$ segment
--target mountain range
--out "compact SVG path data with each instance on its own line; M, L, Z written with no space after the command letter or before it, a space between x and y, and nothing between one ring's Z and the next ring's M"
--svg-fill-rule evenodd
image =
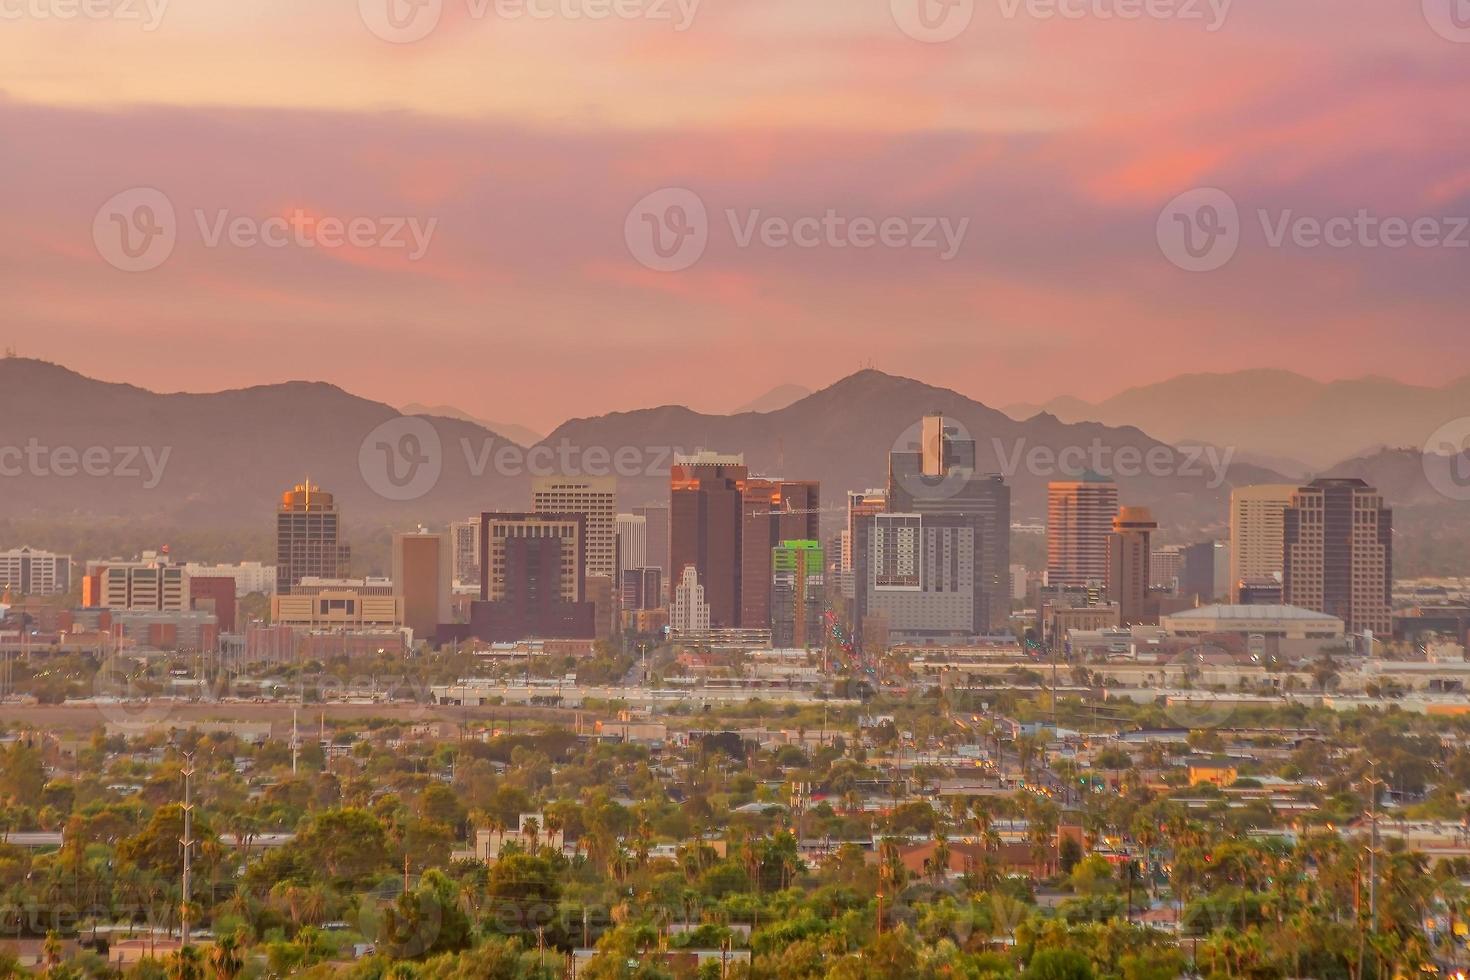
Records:
M1167 442L1195 441L1237 448L1238 458L1253 460L1296 477L1387 448L1420 448L1445 421L1470 415L1470 376L1440 387L1417 386L1379 377L1320 382L1289 371L1261 369L1224 373L1186 374L1155 384L1131 388L1096 404L1065 396L1042 404L1016 404L1003 409L1014 419L1027 419L1042 411L1065 421L1094 421L1110 426L1133 425Z
M190 527L267 527L279 494L305 478L337 495L347 522L406 525L465 517L484 509L528 507L531 476L563 470L618 473L621 507L666 500L671 454L705 449L744 453L752 472L822 481L825 528L835 530L843 520L844 490L884 485L888 452L910 444L920 417L939 412L976 441L979 467L1005 473L1012 488L1015 520L1043 518L1047 480L1067 476L1052 461L1061 451L1073 470L1096 463L1139 471L1118 477L1122 502L1151 507L1165 528L1183 535L1221 530L1231 485L1284 480L1278 471L1236 460L1217 472L1223 460L1172 446L1137 427L1066 421L1044 411L1019 420L953 391L867 369L774 410L715 416L672 405L570 420L528 448L474 420L434 412L407 418L398 409L324 383L300 381L203 394L153 392L137 386L95 380L48 362L15 357L0 359L0 469L8 519L83 520L101 515ZM1339 471L1371 473L1392 498L1427 505L1444 502L1426 483L1417 453L1377 454L1340 465ZM404 486L384 481L389 459L403 469Z

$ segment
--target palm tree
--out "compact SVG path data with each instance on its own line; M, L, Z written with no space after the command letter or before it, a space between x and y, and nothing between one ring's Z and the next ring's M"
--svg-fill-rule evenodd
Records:
M239 935L235 934L218 938L209 953L209 964L214 976L215 980L235 980L243 972L244 964Z

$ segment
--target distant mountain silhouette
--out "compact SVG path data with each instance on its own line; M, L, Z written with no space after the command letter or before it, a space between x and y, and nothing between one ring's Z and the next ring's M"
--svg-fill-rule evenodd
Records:
M1165 441L1196 439L1222 446L1234 446L1251 458L1297 460L1309 467L1324 467L1389 446L1422 446L1431 433L1450 419L1470 415L1470 376L1439 388L1410 385L1377 376L1323 383L1284 370L1250 370L1230 373L1182 375L1156 384L1135 387L1094 405L1066 396L1040 406L1025 404L1008 406L1006 412L1023 420L1043 410L1065 421L1095 421L1111 426L1134 425Z
M744 454L754 473L821 480L827 531L840 527L846 490L885 485L887 455L923 415L939 411L975 438L980 468L1008 474L1016 520L1044 516L1046 482L1063 474L1049 467L1051 454L1069 447L1154 458L1158 471L1119 478L1122 501L1151 507L1165 528L1180 536L1222 532L1230 486L1283 479L1271 469L1235 462L1217 487L1206 463L1180 475L1189 458L1135 428L1064 422L1044 412L1022 422L950 390L870 370L859 372L777 411L710 416L672 405L568 421L528 451L472 421L442 415L406 419L395 409L323 383L293 382L204 394L156 393L135 386L93 380L54 364L22 358L0 358L0 476L8 517L84 521L90 517L127 517L186 527L266 528L281 492L307 477L339 498L347 524L436 523L492 508L527 508L532 474L563 471L617 474L621 506L666 500L670 456L703 448ZM1408 503L1434 502L1414 453L1344 463ZM385 484L386 457L396 468L400 448L405 458L434 459L423 485ZM167 459L157 486L149 486L148 457L131 447L146 447L154 460ZM78 462L90 449L93 463L107 459L106 475L81 473ZM17 455L29 449L47 462L33 465ZM112 472L126 462L134 472Z
M420 415L459 419L472 423L496 433L521 446L531 446L542 440L544 435L524 426L512 423L497 422L480 418L471 413L450 405L427 406L419 403L410 403L401 407L401 412L406 415Z
M785 384L776 387L757 398L732 410L729 414L738 414L750 412L765 413L780 410L812 394L811 389L795 384Z

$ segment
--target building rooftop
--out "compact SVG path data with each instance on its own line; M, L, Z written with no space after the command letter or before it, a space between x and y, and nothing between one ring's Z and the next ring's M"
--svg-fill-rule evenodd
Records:
M1208 618L1223 620L1258 620L1267 619L1290 620L1311 620L1325 622L1339 622L1337 617L1296 606L1284 605L1238 605L1219 604L1183 610L1170 614L1163 618L1195 619Z

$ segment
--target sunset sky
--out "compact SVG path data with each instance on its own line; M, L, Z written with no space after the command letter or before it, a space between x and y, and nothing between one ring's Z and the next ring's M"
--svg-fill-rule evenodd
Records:
M1321 379L1376 373L1436 385L1469 373L1470 247L1273 246L1257 215L1420 219L1470 216L1470 37L1440 0L1234 0L1218 24L1207 0L1155 0L1190 17L1106 18L1131 0L1070 0L1080 17L1046 17L1056 0L976 0L969 24L952 40L930 43L905 34L899 0L620 0L635 17L569 17L612 0L538 0L547 17L518 16L488 0L443 0L435 27L421 40L394 44L371 31L386 0L110 0L108 17L63 17L82 0L0 0L0 343L95 376L166 390L206 390L306 377L386 401L451 403L485 417L548 429L568 417L674 402L723 411L786 381L817 388L866 365L955 388L993 406L1069 394L1092 399L1185 371L1284 366ZM742 246L725 213L968 222L960 251L947 262L932 249ZM391 248L211 245L203 221L300 215L310 228L327 219L434 225L422 259ZM1217 271L1185 272L1167 259L1155 235L1161 211L1177 195L1203 186L1223 189L1241 209L1240 250ZM708 248L690 268L666 273L640 265L624 237L631 207L660 188L690 189L708 209ZM108 199L140 186L162 191L177 213L177 245L157 269L122 272L99 251L94 224Z

